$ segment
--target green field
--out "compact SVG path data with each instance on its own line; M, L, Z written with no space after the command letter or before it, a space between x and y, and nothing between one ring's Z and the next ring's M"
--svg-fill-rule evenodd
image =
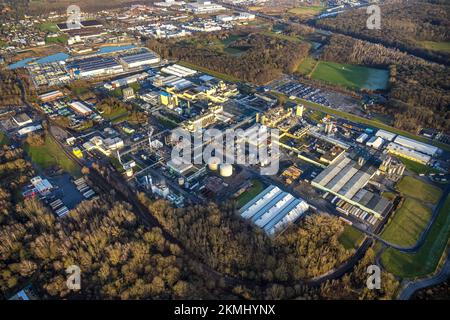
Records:
M302 41L299 37L286 35L281 33L277 33L272 31L264 31L266 32L262 32L262 34L275 38L282 39L280 40L285 40L297 43L303 42Z
M316 60L310 57L306 57L299 65L296 71L304 75L309 75L313 70L317 62Z
M450 42L444 42L426 41L422 41L418 42L421 47L432 50L437 51L449 53L450 51Z
M61 36L53 37L46 37L45 40L46 44L50 44L54 43L59 44L66 44L68 39L68 37L64 35L59 35Z
M2 132L0 132L0 146L5 145L3 144L8 144L9 142L9 140L7 136Z
M263 183L258 180L252 180L252 182L253 186L236 198L237 207L240 208L242 207L255 197L255 196L265 189L264 188Z
M26 144L24 148L31 158L32 162L36 164L45 169L54 166L59 166L65 171L77 176L80 174L80 170L78 166L72 161L52 138L46 135L44 145L40 146L31 146Z
M314 80L318 80L350 89L368 89L373 90L382 89L386 89L388 84L389 72L386 70L359 66L346 64L342 64L326 61L320 61L314 70L311 76Z
M46 22L38 25L38 29L41 31L46 32L58 32L59 29L58 28L56 24L51 22Z
M450 232L450 195L446 200L445 204L441 210L427 237L423 246L415 254L402 253L394 249L390 248L383 252L382 257L381 257L383 265L388 271L405 278L412 278L425 276L435 272L441 257L448 243Z
M442 190L435 186L426 183L418 179L414 178L410 176L405 176L397 185L397 190L405 196L413 198L419 201L433 203L433 204L437 202L441 196Z
M411 246L415 244L419 238L420 235L430 220L432 213L431 208L412 198L406 198L401 207L396 211L385 229L381 235L383 239L398 245L405 246Z
M413 172L417 174L423 174L436 173L440 172L438 170L426 165L398 156L397 156L405 165L408 170Z
M357 248L359 244L360 244L364 237L364 236L360 231L349 225L344 225L344 230L338 239L341 244L347 249L352 249Z
M288 12L296 15L302 17L307 17L315 15L319 13L324 10L324 7L322 6L300 6L302 7L298 7L290 9Z

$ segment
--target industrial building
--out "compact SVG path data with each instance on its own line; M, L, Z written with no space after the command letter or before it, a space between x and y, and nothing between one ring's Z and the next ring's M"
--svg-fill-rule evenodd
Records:
M401 157L414 161L424 164L428 164L431 160L430 156L407 147L398 144L393 142L391 142L387 145L386 149L388 153L400 156Z
M356 140L357 142L362 144L363 143L369 138L368 134L364 133L361 134L361 136L360 134Z
M145 72L137 74L114 80L109 83L104 83L104 87L109 90L113 90L113 89L129 85L145 79L149 76L149 74Z
M217 21L224 23L235 21L246 21L253 20L257 17L255 15L250 13L244 12L240 12L239 14L235 15L218 15L216 18Z
M118 138L111 138L103 139L102 137L98 136L93 136L89 141L84 143L83 146L84 149L89 151L95 149L96 149L101 152L107 156L110 156L112 151L118 150L124 147L124 143L122 139Z
M127 100L135 98L135 94L133 88L129 87L126 88L122 90L124 100Z
M366 143L366 145L375 149L379 149L381 147L384 142L384 140L380 137L376 136L372 136Z
M394 139L397 135L388 131L386 131L381 129L377 131L375 135L378 137L379 137L386 141L390 141L394 140Z
M17 126L21 127L26 125L32 123L32 119L25 113L20 113L22 114L18 114L12 117L12 119Z
M430 156L435 156L438 152L439 150L440 149L431 145L414 140L403 136L397 136L394 141L397 144L413 150L416 151L423 153Z
M173 65L166 67L162 68L161 71L162 72L168 74L174 75L180 77L184 77L191 76L197 73L198 72L194 70L177 64L173 64Z
M183 90L192 86L194 84L190 81L174 75L172 75L165 77L161 75L158 75L154 77L153 82L154 85L160 87L166 87L173 88L176 90Z
M197 2L189 3L185 6L187 10L196 14L214 13L215 12L226 10L224 7L218 4L213 3L210 1L206 1L200 0Z
M249 219L271 236L277 231L285 227L288 223L296 221L300 217L310 208L307 202L302 199L295 198L292 194L283 191L279 188L273 185L271 185L265 189L239 210L240 215L245 219Z
M122 65L112 58L94 57L74 61L69 64L68 68L75 76L82 77L95 77L112 74L119 73L124 71Z
M143 66L155 64L161 61L159 57L156 53L152 52L144 52L146 53L141 53L122 57L120 58L120 62L127 68L134 68Z
M33 126L32 124L32 126L28 126L23 128L19 130L18 129L18 134L21 136L25 135L32 132L42 129L42 126L40 125Z
M324 191L329 192L350 203L368 212L373 214L377 217L380 217L390 210L392 204L384 198L372 193L364 188L376 173L378 169L360 157L357 161L350 159L345 152L316 177L311 184L315 187Z
M86 116L92 113L92 110L86 106L86 105L81 102L77 101L75 101L68 104L75 112L81 115Z
M42 94L38 96L41 101L43 102L47 102L55 100L64 96L62 92L60 90L57 90Z

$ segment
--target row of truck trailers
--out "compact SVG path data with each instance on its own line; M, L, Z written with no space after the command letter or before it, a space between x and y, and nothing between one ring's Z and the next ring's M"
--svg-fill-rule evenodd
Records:
M85 177L83 177L74 181L74 183L79 192L82 193L83 197L86 199L88 199L94 195L95 195L95 193L87 184L84 178Z
M358 218L359 219L369 223L369 224L374 225L378 220L374 215L367 212L341 199L337 196L335 196L331 202L332 203L336 205L336 210L346 215L352 215Z
M95 195L95 192L89 187L84 179L85 178L81 178L74 181L74 182L78 190L82 194L85 199L88 199ZM62 200L60 199L56 199L49 204L52 209L56 214L58 217L62 217L66 215L69 211L69 209L64 204Z

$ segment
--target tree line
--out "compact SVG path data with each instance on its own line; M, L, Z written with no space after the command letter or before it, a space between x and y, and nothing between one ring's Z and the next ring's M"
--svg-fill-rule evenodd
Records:
M442 63L448 64L450 61L450 55L448 52L426 47L426 43L421 45L421 41L447 42L450 41L450 24L449 13L450 7L448 2L434 3L434 1L415 0L411 1L398 1L379 4L381 13L381 28L371 30L366 27L366 22L369 16L366 12L366 8L349 10L334 17L329 17L315 21L318 27L340 32L364 40L380 43L387 46L401 49L415 55Z
M264 84L280 76L283 72L288 73L292 73L300 61L307 56L309 48L309 44L303 42L299 43L295 43L285 40L272 37L258 33L251 33L246 38L235 41L231 46L239 48L245 47L246 51L238 56L234 56L229 54L212 49L195 42L151 39L147 40L147 46L165 58L183 60L211 70L227 74L239 79L256 84Z
M450 71L449 67L427 61L407 54L395 49L389 49L380 44L374 44L342 35L333 34L324 49L323 59L344 63L386 68L390 70L388 102L385 106L378 106L379 111L394 116L394 127L416 133L423 127L432 127L438 130L450 132L450 111L448 107L450 103Z

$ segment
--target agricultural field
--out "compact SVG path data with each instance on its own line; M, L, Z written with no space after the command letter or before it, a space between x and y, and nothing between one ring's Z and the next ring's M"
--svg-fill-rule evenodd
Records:
M413 278L426 276L435 272L444 251L448 244L448 240L450 235L450 196L448 196L444 205L440 211L436 220L431 228L423 246L417 252L412 254L408 253L403 253L391 248L386 249L383 253L381 257L382 264L388 271L405 278Z
M388 84L389 72L386 70L359 66L325 61L320 61L311 74L312 79L322 81L350 89L368 89L373 90L382 89L382 90L386 89Z
M47 136L46 135L44 143L42 146L31 146L26 144L24 148L31 158L31 160L42 168L45 169L55 166L59 166L65 171L70 173L75 176L78 176L80 173L78 166L69 158L59 146L51 137Z
M400 208L396 211L385 229L381 235L385 240L401 246L413 246L418 240L420 235L428 223L432 215L432 211L430 207L412 198L406 198Z
M360 244L364 237L363 233L353 227L349 225L345 225L344 230L341 234L338 239L340 243L344 246L345 249L353 249L357 248L359 244Z
M288 12L302 18L309 18L314 16L320 13L324 10L324 6L302 6L300 7L293 8L288 11Z
M410 176L405 176L397 185L397 189L402 195L413 198L419 201L432 203L433 204L437 202L441 196L442 190L435 186L426 183L421 180L414 178Z

